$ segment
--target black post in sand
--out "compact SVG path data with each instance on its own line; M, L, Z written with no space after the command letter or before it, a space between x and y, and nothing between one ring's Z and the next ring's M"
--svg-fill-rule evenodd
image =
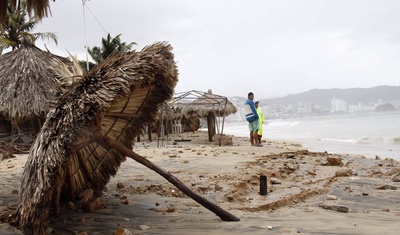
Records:
M261 175L260 178L260 195L267 195L267 176L263 175Z

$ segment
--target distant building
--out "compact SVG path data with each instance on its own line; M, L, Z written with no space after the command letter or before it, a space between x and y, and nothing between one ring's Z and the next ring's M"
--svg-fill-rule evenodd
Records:
M341 113L375 112L377 107L386 103L390 103L394 108L396 110L400 110L400 100L392 100L388 101L383 99L378 99L375 101L362 102L354 103L349 103L342 98L337 98L333 97L335 98L331 98L331 102L325 105L319 105L314 103L306 102L296 102L284 104L272 103L268 103L268 105L262 105L260 100L260 107L262 108L263 112L267 119L288 118L311 116L317 116ZM238 107L238 111L235 115L231 115L225 120L230 121L245 121L244 114L244 98L235 98L230 101Z
M348 107L348 111L351 113L361 112L360 111L360 106L358 105L349 105Z
M342 99L338 99L334 97L334 98L331 99L331 110L332 114L334 112L346 112L347 110L347 106L348 108L347 102Z
M313 104L311 103L305 103L304 106L304 112L308 114L312 113L313 111Z

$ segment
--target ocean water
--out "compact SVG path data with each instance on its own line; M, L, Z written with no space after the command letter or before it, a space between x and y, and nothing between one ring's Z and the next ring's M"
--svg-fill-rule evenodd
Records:
M311 151L326 151L330 153L351 154L358 154L370 158L374 158L378 156L383 159L386 158L392 158L400 161L400 111L393 112L373 113L344 114L315 117L307 117L287 119L281 119L267 120L263 127L263 139L295 141L298 142ZM245 137L249 136L247 122L235 122L233 123L225 123L223 133Z

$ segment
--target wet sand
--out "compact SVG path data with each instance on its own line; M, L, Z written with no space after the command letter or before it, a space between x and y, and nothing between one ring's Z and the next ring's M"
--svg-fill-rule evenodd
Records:
M111 179L104 194L106 201L103 209L88 213L62 208L60 216L51 218L48 231L52 234L113 234L125 230L125 234L319 234L398 234L400 214L400 184L397 180L400 176L400 163L391 159L376 160L354 155L340 155L323 152L311 152L304 149L299 144L281 141L266 140L263 147L251 147L247 138L225 137L222 142L232 144L220 147L217 140L210 143L205 132L197 132L178 135L170 135L159 142L155 139L150 143L145 140L134 145L133 151L143 156L174 175L194 191L241 219L239 222L225 222L213 213L182 193L160 175L130 159L123 163L116 176ZM16 158L0 161L1 186L0 191L0 212L4 214L13 212L18 199L19 181L27 155L16 155ZM0 234L20 234L22 233L6 223L0 223ZM260 195L260 175L266 175L268 180L267 195Z

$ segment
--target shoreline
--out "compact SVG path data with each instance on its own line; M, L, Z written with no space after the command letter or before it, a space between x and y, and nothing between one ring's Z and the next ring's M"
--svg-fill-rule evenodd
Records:
M163 146L157 147L157 138L150 143L144 139L133 146L133 151L173 174L191 189L241 219L241 222L223 222L217 216L182 193L160 175L130 159L123 163L116 176L111 178L104 195L106 202L105 207L97 211L88 213L62 208L60 217L52 217L50 226L53 233L74 234L79 231L91 234L113 234L118 228L127 230L134 234L262 234L270 233L334 234L374 234L379 233L396 234L398 227L397 222L400 215L400 190L394 190L400 187L400 163L392 159L377 160L349 154L334 154L308 151L298 143L265 139L264 147L251 147L246 137L224 136L232 145L218 146L216 141L209 143L206 132L201 131L194 133L185 133L163 137ZM0 213L11 212L18 199L19 180L27 155L16 155L16 158L7 159L0 162L0 176L2 180L2 187L0 191ZM259 194L259 175L266 175L268 180L266 197ZM17 234L14 228L5 223L0 223L1 234Z
M334 119L318 119L313 116L311 121L304 118L269 120L268 124L264 124L264 138L283 141L290 141L299 143L311 151L319 151L340 154L351 154L362 155L369 158L374 158L377 156L382 159L385 158L392 158L400 162L400 146L398 134L400 130L396 125L392 131L387 131L390 125L386 125L384 131L385 135L379 134L383 130L378 130L377 124L368 119L370 123L366 123L361 120L357 127L353 127L351 124L357 120L347 115L339 122L335 122ZM241 137L248 137L247 128L247 122L234 122L226 123L224 127L224 134L232 134ZM370 128L370 124L374 126L372 130L366 131ZM344 127L337 123L347 123ZM345 132L343 128L347 128ZM314 124L317 126L312 126Z

